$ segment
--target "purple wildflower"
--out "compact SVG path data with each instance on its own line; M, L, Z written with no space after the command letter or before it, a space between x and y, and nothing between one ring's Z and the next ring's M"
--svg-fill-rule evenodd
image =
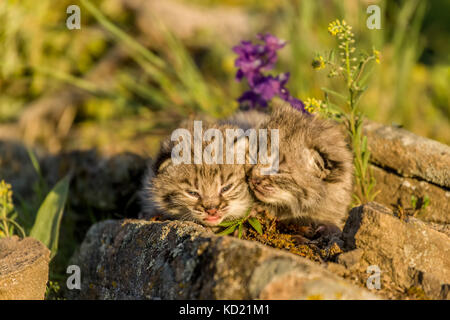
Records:
M238 101L241 107L241 109L247 109L247 107L250 109L256 108L258 105L264 107L268 106L267 105L267 100L265 100L259 95L250 90L245 92L239 97L237 101Z
M276 76L268 75L264 75L263 72L273 69L277 59L277 51L285 46L286 42L279 39L273 35L267 33L266 35L258 34L257 39L264 43L253 44L251 41L241 41L240 45L233 47L233 51L239 55L234 64L238 69L236 75L236 80L240 81L245 77L251 89L245 92L237 99L242 107L247 106L250 108L255 108L259 106L266 107L271 99L276 95L288 102L296 109L306 112L304 108L304 104L299 100L291 96L285 86L289 78L289 73L284 73Z

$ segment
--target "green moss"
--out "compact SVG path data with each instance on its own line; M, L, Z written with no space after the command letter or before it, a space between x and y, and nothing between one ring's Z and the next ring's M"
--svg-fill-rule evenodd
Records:
M295 224L288 225L280 223L276 218L266 211L261 211L254 214L259 221L264 232L261 235L252 228L245 226L243 233L242 239L260 242L260 243L304 257L314 261L318 261L329 260L342 251L336 244L332 245L328 250L326 247L326 243L323 243L323 248L318 247L319 243L315 244L303 244L299 239L303 239L314 236L312 231L311 233L311 228L299 226Z
M408 297L409 298L417 300L430 300L430 299L426 294L422 288L413 286L408 289L407 289L406 293Z

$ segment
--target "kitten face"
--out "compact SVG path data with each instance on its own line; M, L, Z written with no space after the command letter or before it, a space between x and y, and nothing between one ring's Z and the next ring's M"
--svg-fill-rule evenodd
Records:
M281 106L271 114L269 119L260 126L262 128L279 130L279 168L278 173L270 175L262 175L261 168L270 166L259 159L257 165L246 165L249 187L256 198L273 209L275 214L282 219L297 218L309 218L329 221L337 225L341 224L351 200L352 184L352 154L347 145L345 136L337 125L329 121L321 119L315 116L305 115L288 106Z
M294 213L298 213L307 211L315 205L325 193L323 182L313 169L315 164L312 164L307 148L296 157L289 152L290 148L283 143L280 143L279 158L279 171L275 174L267 175L261 174L261 170L270 166L259 163L253 166L248 166L248 184L254 195L257 199L272 206L280 209L278 216L281 218L288 218Z
M243 165L205 165L184 164L174 165L169 158L169 162L152 180L148 191L150 197L160 211L172 218L177 219L194 221L207 226L216 226L225 220L233 220L244 216L252 203L252 199L245 180L245 171Z
M153 170L148 170L148 175L144 181L144 190L140 193L145 206L152 216L155 212L172 219L189 220L211 227L216 226L225 220L232 220L243 217L251 206L253 201L246 182L245 168L243 164L174 164L171 159L171 153L176 143L167 138L162 144L160 152L154 164ZM225 137L225 130L236 128L236 125L211 123L205 122L203 126L204 130L211 128L219 129ZM189 130L193 137L193 122L185 122L183 126ZM207 146L208 142L203 141L203 149ZM191 147L192 159L194 158L194 149Z

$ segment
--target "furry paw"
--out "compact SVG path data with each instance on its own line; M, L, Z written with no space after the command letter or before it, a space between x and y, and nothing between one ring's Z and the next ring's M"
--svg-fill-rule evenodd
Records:
M310 243L312 241L308 239L301 235L292 235L292 239L295 244L298 245L306 245Z
M315 229L314 233L314 237L315 239L325 237L339 236L342 232L337 226L330 224L319 224Z

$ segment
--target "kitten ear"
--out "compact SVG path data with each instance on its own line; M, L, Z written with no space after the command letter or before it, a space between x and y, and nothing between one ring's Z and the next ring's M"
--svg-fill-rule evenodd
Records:
M153 172L158 173L162 172L163 171L168 167L172 165L173 163L172 164L171 154L167 152L161 152L155 160L152 165Z
M313 170L316 176L325 181L330 182L335 182L339 181L339 179L342 173L343 168L343 164L339 161L332 158L331 155L324 152L320 150L314 149L308 149L309 154L310 158L310 162L309 163Z
M165 169L173 164L171 158L169 158L165 160L160 164L159 165L157 169L157 171L158 173L164 171Z

